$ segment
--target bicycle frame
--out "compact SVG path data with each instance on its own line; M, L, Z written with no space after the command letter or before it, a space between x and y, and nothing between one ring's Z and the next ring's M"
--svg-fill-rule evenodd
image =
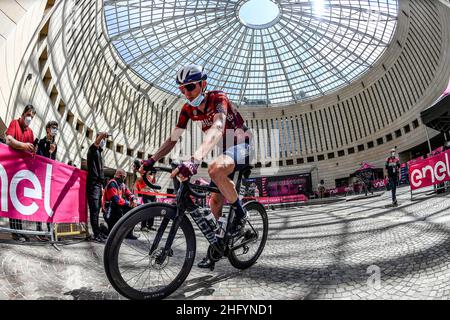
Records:
M227 254L228 243L231 237L230 229L235 215L234 210L230 207L229 213L227 217L227 223L225 233L223 239L217 238L215 231L211 229L205 218L200 214L194 214L199 209L204 207L193 204L191 195L197 198L205 198L207 194L194 191L193 188L207 192L211 192L220 193L219 189L215 187L194 185L188 181L181 183L176 195L177 211L176 215L170 230L168 238L164 246L164 249L156 260L161 263L171 254L171 248L177 232L183 218L186 212L190 212L192 218L215 251L222 256ZM157 232L149 254L152 254L158 247L164 232L169 222L170 218L164 218ZM236 190L239 196L242 176L247 174L240 171L236 185ZM247 241L236 247L231 250L244 246ZM149 184L148 180L144 177L144 181ZM166 172L168 169L164 169Z

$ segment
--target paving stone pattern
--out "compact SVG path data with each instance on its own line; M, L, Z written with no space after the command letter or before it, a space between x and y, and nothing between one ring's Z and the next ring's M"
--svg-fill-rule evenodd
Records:
M390 202L389 194L385 193L379 197L329 204L272 210L268 211L270 231L266 247L258 262L252 268L242 271L235 269L225 260L218 262L214 271L205 271L194 266L186 282L169 299L450 299L450 195L418 198L411 202L408 188L399 188L399 206L395 208L385 208ZM84 241L60 246L60 252L48 245L0 243L0 299L123 299L109 284L103 268L103 244ZM198 233L196 263L204 256L207 248L206 242Z

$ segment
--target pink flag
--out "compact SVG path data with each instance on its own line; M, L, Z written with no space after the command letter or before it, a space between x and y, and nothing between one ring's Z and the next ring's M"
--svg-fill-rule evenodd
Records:
M41 156L33 156L27 152L17 151L4 144L0 144L0 216L23 220L56 223L72 223L87 222L86 184L87 172Z

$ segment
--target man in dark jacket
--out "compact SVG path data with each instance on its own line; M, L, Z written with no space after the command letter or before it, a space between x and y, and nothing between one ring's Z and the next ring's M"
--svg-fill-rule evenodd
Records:
M51 121L47 123L46 128L46 136L39 141L38 146L37 154L51 159L55 161L56 157L57 147L55 143L55 138L58 132L58 123L55 121Z
M95 142L89 147L87 158L87 164L88 170L86 191L90 214L90 220L93 232L93 240L99 242L104 242L106 235L104 235L100 232L99 223L99 215L101 204L102 188L104 179L102 151L106 145L106 139L109 133L101 132L97 134Z
M385 168L387 172L387 175L389 179L389 184L391 189L392 195L392 201L394 206L397 206L396 193L396 188L398 183L398 179L400 167L400 162L399 158L396 157L396 151L393 147L393 149L391 149L391 156L386 159Z
M46 135L44 138L40 139L38 144L37 155L43 156L51 159L55 161L56 157L57 147L55 143L55 138L58 132L58 123L55 121L49 121L46 126ZM42 223L37 221L37 231L42 231ZM41 236L37 236L36 238L41 241L46 241L47 239ZM47 225L48 231L50 231L50 225L48 222Z

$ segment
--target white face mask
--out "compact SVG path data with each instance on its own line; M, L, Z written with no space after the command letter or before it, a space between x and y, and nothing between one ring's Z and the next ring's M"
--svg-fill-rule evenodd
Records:
M102 149L106 146L106 141L103 139L102 141L101 139L100 146Z
M391 154L392 157L395 157L396 155L395 151L394 153L393 151Z
M203 101L204 100L204 96L203 94L199 94L194 100L190 101L187 98L187 103L192 106L195 107L199 107Z
M33 118L31 116L27 116L26 118L25 116L24 123L27 125L25 126L29 126Z
M50 133L51 133L52 136L56 136L58 132L58 129L54 128L52 128Z

